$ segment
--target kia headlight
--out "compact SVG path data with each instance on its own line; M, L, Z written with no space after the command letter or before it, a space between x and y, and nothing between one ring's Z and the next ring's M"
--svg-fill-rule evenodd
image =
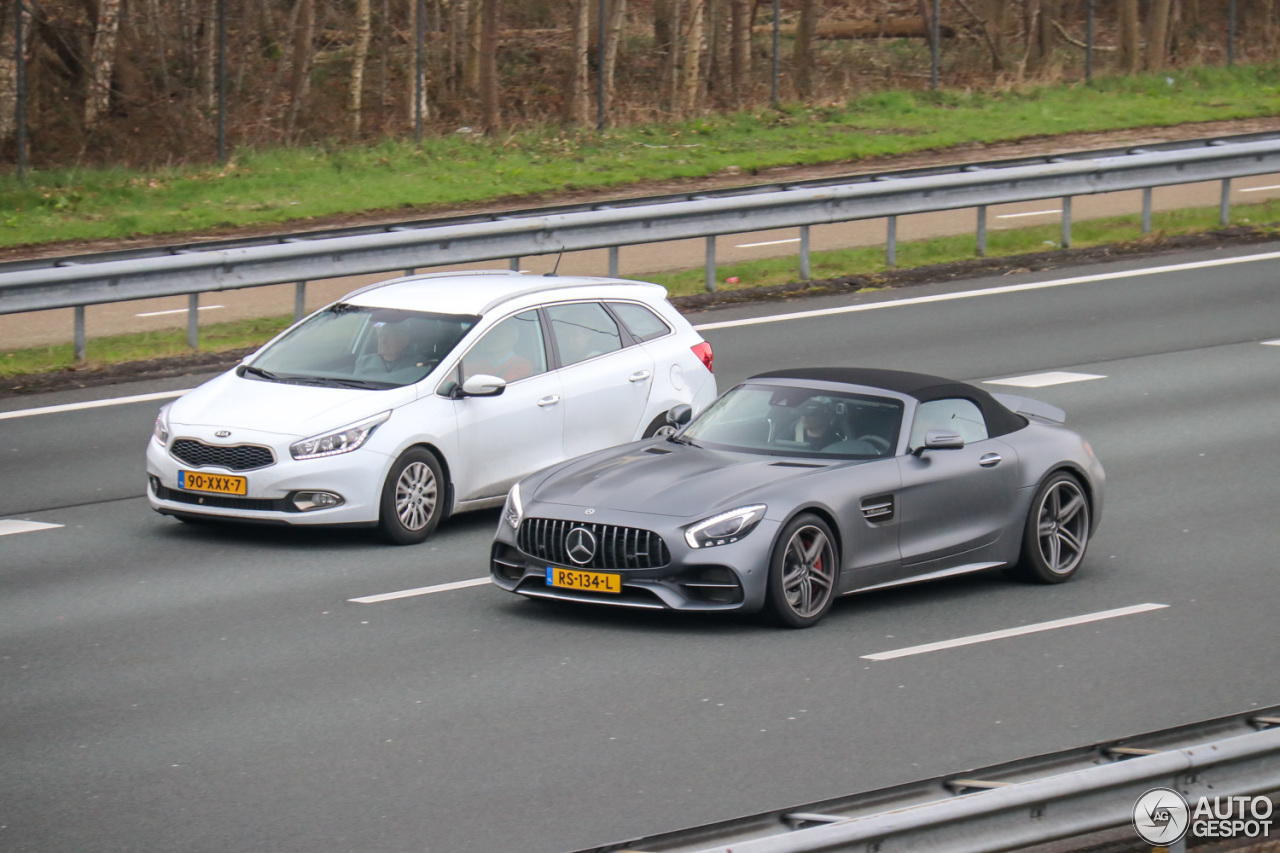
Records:
M523 513L523 508L519 485L518 483L510 489L503 511L503 517L512 529L517 529L521 521Z
M170 435L169 417L169 411L170 405L166 405L160 409L155 420L153 428L153 438L163 446L167 446Z
M750 533L764 517L767 505L751 505L724 512L698 522L687 529L684 537L689 546L694 549L711 547L736 542Z
M354 451L363 445L376 428L390 417L391 411L386 411L376 416L341 428L335 431L304 439L291 445L290 452L294 459L300 460L327 457Z

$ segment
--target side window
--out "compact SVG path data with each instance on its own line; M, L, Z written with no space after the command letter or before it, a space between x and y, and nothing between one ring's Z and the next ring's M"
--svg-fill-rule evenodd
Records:
M545 307L563 366L574 364L622 348L621 334L616 323L600 303L575 303Z
M635 339L643 342L655 339L670 333L671 329L666 322L645 306L634 303L608 303L609 307L619 317Z
M547 362L540 321L535 309L502 320L482 336L462 360L463 381L475 375L482 374L497 376L510 383L546 371Z
M969 400L961 398L948 398L921 403L917 410L911 433L910 445L913 449L923 446L925 435L929 429L944 429L959 433L967 444L988 438L985 420L978 406Z

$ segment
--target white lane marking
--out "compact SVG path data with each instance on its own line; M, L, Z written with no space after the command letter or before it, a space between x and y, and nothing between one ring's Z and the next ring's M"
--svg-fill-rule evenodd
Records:
M1276 340L1262 342L1263 345L1272 346L1280 346L1280 339Z
M146 317L152 317L188 313L188 309L185 308L181 309L177 309L149 312L138 313L134 316L141 318ZM226 307L222 305L210 305L208 306L198 306L197 311L202 311L220 309Z
M64 525L25 521L4 519L0 519L0 536L20 533L59 528Z
M963 646L1093 622L1160 609L1167 608L1166 604L1147 603L1132 606L1014 628L910 647L863 656L863 659L881 661Z
M774 323L789 320L826 316L904 306L1044 289L1069 285L1113 280L1247 263L1280 259L1280 251L1235 258L1227 258L1158 267L1121 271L1046 281L919 297L798 312L737 320L708 323L694 326L697 331Z
M359 603L376 603L398 599L454 590L470 587L485 585L493 583L489 577L468 580L432 586L358 598L349 599L350 602Z
M1273 190L1280 190L1280 185L1270 185L1268 186L1246 188L1241 188L1239 191L1243 193Z
M1047 210L1021 213L1003 214L995 216L998 219L1003 219L1029 217L1049 215L1053 215L1062 213L1062 209Z
M5 412L0 412L0 420L17 418L48 414L127 404L178 397L193 389L183 389L174 391L161 392L100 400Z
M1001 379L985 380L982 384L990 384L1005 385L1029 388L1038 388L1061 384L1107 378L1103 375L1088 374L1063 371L1052 371L1043 373L1026 375Z
M734 247L738 248L747 248L762 247L787 244L800 242L800 238L791 238L744 244L739 244Z

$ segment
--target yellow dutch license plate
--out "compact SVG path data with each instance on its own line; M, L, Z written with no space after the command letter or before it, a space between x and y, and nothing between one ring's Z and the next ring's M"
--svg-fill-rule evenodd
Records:
M183 490L204 492L216 494L243 496L247 494L247 481L245 477L229 475L215 475L179 470L178 475L178 487Z
M560 588L617 594L622 592L621 575L615 574L574 570L548 566L546 570L546 585Z

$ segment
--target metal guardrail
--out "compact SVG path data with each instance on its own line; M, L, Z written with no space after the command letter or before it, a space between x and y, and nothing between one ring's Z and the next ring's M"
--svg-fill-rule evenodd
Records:
M848 853L1001 853L1085 836L1131 824L1137 798L1154 787L1169 787L1189 798L1251 796L1280 792L1280 708L1238 715L886 789L579 851L585 853ZM1133 847L1142 846L1135 832Z
M88 305L186 294L190 298L189 342L195 346L195 311L199 294L293 282L298 285L296 312L300 315L306 281L509 258L513 269L524 256L609 248L611 274L616 274L618 247L701 237L706 240L707 289L714 289L716 236L791 227L801 228L800 275L808 278L808 229L813 225L882 218L888 221L888 260L896 259L896 217L908 214L976 207L979 255L985 250L986 208L990 205L1057 197L1063 199L1062 244L1070 246L1072 196L1137 189L1144 189L1144 225L1150 221L1150 190L1154 187L1215 180L1222 181L1221 219L1226 223L1231 179L1280 171L1280 134L1266 134L1162 150L1134 149L1105 156L1051 158L1047 161L975 164L944 172L873 175L850 183L813 185L703 198L681 196L674 201L531 214L439 225L394 227L390 230L320 238L297 236L275 243L209 249L196 246L178 253L140 257L63 259L58 267L0 268L0 315L74 306L77 310L77 355L84 353L83 307Z

